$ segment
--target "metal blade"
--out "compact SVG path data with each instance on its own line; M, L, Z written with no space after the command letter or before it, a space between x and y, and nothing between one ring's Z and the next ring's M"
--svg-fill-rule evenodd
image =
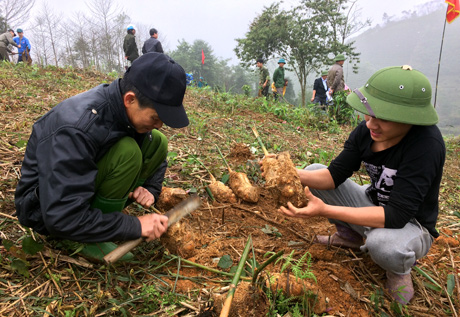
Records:
M165 214L168 218L168 227L174 224L180 220L185 216L189 214L200 207L201 203L201 199L197 196L193 196L183 201L171 209Z

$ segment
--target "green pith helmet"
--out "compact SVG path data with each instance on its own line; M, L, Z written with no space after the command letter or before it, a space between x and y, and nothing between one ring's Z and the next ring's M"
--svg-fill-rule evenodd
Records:
M347 98L347 103L359 112L381 119L396 122L417 125L435 125L438 121L438 116L431 102L432 91L430 83L426 76L419 71L413 69L408 65L383 68L376 72L367 82L363 87L354 90Z
M325 71L322 71L321 76L327 76L328 75L328 71L327 70L323 70Z
M344 61L346 59L343 54L339 54L335 56L334 60L335 62L340 61Z
M280 58L282 59L279 59L278 64L280 63L284 63L285 64L286 63L284 58Z

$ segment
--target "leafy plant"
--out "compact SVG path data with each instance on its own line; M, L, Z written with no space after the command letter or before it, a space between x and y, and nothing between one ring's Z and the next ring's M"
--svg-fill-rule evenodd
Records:
M305 252L303 256L297 260L293 258L295 251L294 249L288 256L282 257L278 259L275 263L279 263L277 262L282 261L286 262L282 266L280 271L281 273L288 269L288 267L292 271L296 278L305 279L312 279L317 283L316 277L311 270L311 255L309 252ZM306 266L306 268L302 267Z

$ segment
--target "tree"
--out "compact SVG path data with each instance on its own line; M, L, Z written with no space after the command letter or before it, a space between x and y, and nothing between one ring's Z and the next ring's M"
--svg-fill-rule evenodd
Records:
M266 59L284 57L287 61L287 69L294 72L300 83L302 105L305 105L306 97L307 78L313 72L318 72L325 65L329 65L332 57L339 53L343 53L359 63L359 54L356 53L352 43L345 43L345 39L356 29L355 24L345 26L348 22L347 16L342 12L347 9L345 0L302 0L299 6L286 10L281 10L279 3L265 8L261 15L257 17L250 26L245 38L237 40L236 54L245 66L252 65L257 57Z
M97 49L101 64L99 65L101 70L111 71L120 66L120 62L119 62L115 44L117 43L117 37L119 34L120 27L119 23L125 21L122 17L120 20L119 12L122 12L114 2L113 0L93 0L89 3L87 5L92 15L87 21L91 26L97 35L97 39L92 37L93 48Z
M191 45L184 40L180 40L176 50L171 52L170 56L178 63L182 66L187 73L193 73L195 78L199 77L203 77L209 85L213 86L218 85L218 78L217 74L218 62L217 58L214 56L212 47L206 42L202 40L195 40L193 44ZM202 65L202 49L205 55L205 63Z
M3 29L6 31L9 27L18 26L24 23L28 20L30 10L31 10L35 3L35 0L2 0L1 2L0 14L1 18L0 19L1 24L0 26L0 30Z

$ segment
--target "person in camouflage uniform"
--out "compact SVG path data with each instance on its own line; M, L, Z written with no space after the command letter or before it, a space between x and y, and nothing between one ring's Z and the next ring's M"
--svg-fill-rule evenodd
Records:
M257 59L256 64L259 69L259 89L258 96L264 96L268 99L269 94L268 94L270 83L270 77L268 69L262 64L264 64L264 60L262 58L258 58L260 59Z

